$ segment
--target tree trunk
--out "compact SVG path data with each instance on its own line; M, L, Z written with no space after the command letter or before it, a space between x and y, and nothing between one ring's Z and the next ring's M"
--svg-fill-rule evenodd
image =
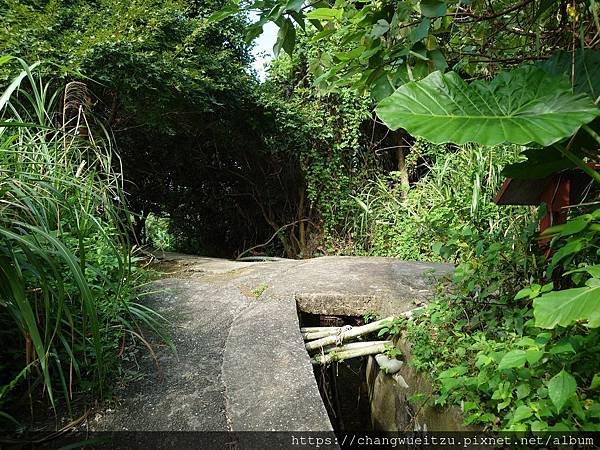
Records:
M298 210L299 230L299 239L300 251L305 258L307 257L306 252L306 235L305 222L302 220L304 215L304 202L305 198L304 185L300 189L300 197Z

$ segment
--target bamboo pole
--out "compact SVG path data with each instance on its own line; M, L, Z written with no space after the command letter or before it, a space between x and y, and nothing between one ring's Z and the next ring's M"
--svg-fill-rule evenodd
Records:
M320 330L315 329L307 332L305 328L301 328L301 332L302 336L305 341L319 339L327 336L336 335L342 327L314 327L316 328L320 328Z
M340 330L339 334L328 336L309 342L305 346L308 351L317 349L334 344L339 341L343 342L350 339L379 330L394 320L394 315L362 326L347 329L346 331Z
M360 343L354 343L339 347L334 351L324 354L319 354L310 360L313 365L323 364L327 364L331 362L345 360L352 358L364 356L381 353L385 351L387 346L392 343L389 341L374 341L376 342ZM367 346L363 345L357 346L355 344L370 344Z
M318 326L320 327L301 327L300 330L302 332L308 332L306 333L325 331L334 329L338 329L341 327L322 326Z
M310 341L324 338L330 336L335 336L345 327L301 327L300 330L304 341ZM413 317L414 313L415 313L425 308L420 307L401 313L399 316L405 317L409 319ZM384 322L390 319L383 319Z
M393 346L393 341L367 341L365 342L358 342L348 343L341 346L337 346L333 345L322 348L319 353L324 352L325 354L329 353L333 351L348 350L352 350L364 348L368 348L369 347L376 343L380 343L382 342Z

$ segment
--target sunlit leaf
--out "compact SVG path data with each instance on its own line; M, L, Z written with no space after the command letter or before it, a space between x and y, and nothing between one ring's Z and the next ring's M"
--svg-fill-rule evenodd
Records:
M522 350L514 350L505 354L502 358L497 369L501 370L518 367L523 367L527 359L526 352Z
M576 391L577 385L576 381L573 376L563 369L563 370L549 380L548 385L548 393L551 400L559 413L565 404Z
M534 301L534 311L535 323L537 327L549 329L555 328L557 325L566 326L570 325L578 321L586 321L587 326L591 328L600 327L600 285L588 285L583 287L550 292L543 295Z
M530 394L531 390L530 385L527 383L523 383L518 385L516 390L517 394L517 398L520 399L527 397Z
M324 8L317 8L305 14L308 19L323 20L341 19L342 15L342 9Z
M520 405L514 412L513 418L513 422L518 422L528 418L532 416L533 415L533 411L530 407L525 405Z
M588 96L572 94L568 85L544 71L527 66L511 72L502 73L490 82L478 80L468 85L458 74L451 72L447 73L435 72L421 80L407 83L378 105L377 114L387 126L393 130L403 128L412 135L423 138L435 143L451 143L460 144L474 142L485 145L495 145L503 143L527 144L536 143L546 146L572 135L580 126L591 121L600 114L600 110Z
M553 346L549 351L549 353L553 354L570 353L576 353L571 343L567 342L563 342Z
M526 356L527 362L531 365L535 364L537 362L541 359L544 354L544 352L540 350L532 349L528 349L526 352Z

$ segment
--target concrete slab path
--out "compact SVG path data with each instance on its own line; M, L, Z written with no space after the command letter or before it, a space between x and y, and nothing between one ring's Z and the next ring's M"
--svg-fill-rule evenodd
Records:
M155 284L148 303L173 323L172 334L177 354L165 349L157 353L162 375L157 375L149 357L141 369L150 375L130 385L121 393L119 404L96 415L90 424L95 430L166 431L332 431L331 425L318 391L311 365L300 334L297 310L314 313L357 316L374 311L385 314L407 311L427 301L435 284L432 277L449 273L453 269L449 265L405 262L390 258L352 257L325 257L308 260L282 260L262 262L240 262L170 253L160 255L167 276Z

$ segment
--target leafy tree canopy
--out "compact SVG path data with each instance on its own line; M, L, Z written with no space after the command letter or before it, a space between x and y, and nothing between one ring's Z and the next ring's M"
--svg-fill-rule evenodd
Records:
M556 50L593 45L594 31L598 28L597 7L594 1L562 2L543 0L502 1L424 0L307 1L267 0L243 2L231 0L224 11L230 15L241 9L257 11L261 19L249 28L248 39L258 35L267 21L275 22L280 28L276 49L292 52L299 33L308 33L313 41L320 42L323 51L314 57L311 66L321 87L333 88L349 84L358 89L367 89L377 98L382 98L407 81L421 78L435 70L453 69L468 77L486 76L503 67L546 58ZM222 14L211 17L216 20L223 18Z
M186 114L218 110L225 100L232 101L243 98L238 91L247 86L252 77L246 70L250 57L242 36L246 20L242 17L231 18L216 26L207 24L204 17L221 4L217 1L199 2L186 2L177 0L159 1L117 1L113 0L20 2L9 0L0 2L4 25L0 32L0 51L31 61L42 59L54 62L91 78L109 92L112 101L104 106L116 129L139 121L163 128L175 127Z
M210 24L206 18L223 5L222 1L143 0L51 1L25 1L1 0L0 9L4 22L0 30L0 51L29 61L44 60L55 64L47 66L47 75L54 75L59 67L59 82L85 77L94 97L92 101L94 113L106 122L114 134L123 160L129 204L139 214L138 235L143 228L144 219L149 212L168 215L183 248L192 251L233 256L251 244L265 241L281 226L293 221L297 214L298 186L302 184L298 155L305 146L309 131L297 125L298 112L261 88L250 68L250 46L243 41L248 20L242 14L227 18L218 24ZM6 82L11 71L7 70L0 73Z

